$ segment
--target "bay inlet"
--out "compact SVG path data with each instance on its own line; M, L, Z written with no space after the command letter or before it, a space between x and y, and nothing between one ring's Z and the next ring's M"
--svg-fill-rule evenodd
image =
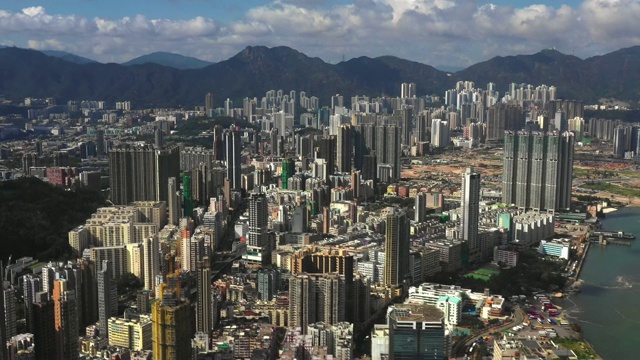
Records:
M573 295L562 301L571 321L577 323L582 327L585 338L604 359L633 359L638 357L638 335L640 335L640 208L628 207L608 214L602 221L603 231L622 231L634 234L636 238L631 247L619 246L601 246L595 243L591 246L580 276L582 283L581 292Z

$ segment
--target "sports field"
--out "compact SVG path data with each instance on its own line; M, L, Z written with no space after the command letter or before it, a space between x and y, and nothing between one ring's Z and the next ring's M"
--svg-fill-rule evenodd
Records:
M499 274L499 271L491 269L483 268L469 272L464 276L469 277L485 281L489 281L490 278L495 275Z

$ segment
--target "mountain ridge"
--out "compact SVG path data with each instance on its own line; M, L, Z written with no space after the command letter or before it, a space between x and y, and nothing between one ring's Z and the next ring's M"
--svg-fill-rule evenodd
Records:
M120 64L125 66L142 65L148 63L152 63L182 70L203 68L212 64L211 62L206 61L191 57L175 53L165 52L155 52L143 55Z
M499 56L477 63L455 73L441 71L432 66L392 56L369 57L363 56L332 64L287 47L249 46L228 59L197 69L179 69L151 63L134 65L92 63L78 64L33 50L12 47L0 48L0 93L11 99L27 97L55 97L63 101L74 99L98 99L110 102L131 100L136 108L151 106L188 106L201 105L207 92L215 93L214 102L219 107L227 97L237 102L246 97L262 97L266 91L273 89L296 90L319 97L322 104L326 104L330 96L339 93L346 96L359 95L377 96L381 95L398 96L401 82L416 82L419 95L434 94L441 95L461 80L474 81L478 88L489 82L496 82L497 90L504 93L510 82L553 85L558 87L558 97L580 99L591 103L605 97L636 102L640 95L640 46L617 50L611 53L583 59L548 49L530 55Z

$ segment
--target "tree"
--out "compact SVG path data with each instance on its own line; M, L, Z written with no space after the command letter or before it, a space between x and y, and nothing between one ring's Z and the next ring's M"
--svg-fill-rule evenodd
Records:
M139 278L135 275L131 273L124 273L118 280L117 284L117 288L118 294L124 294L141 289L143 285Z

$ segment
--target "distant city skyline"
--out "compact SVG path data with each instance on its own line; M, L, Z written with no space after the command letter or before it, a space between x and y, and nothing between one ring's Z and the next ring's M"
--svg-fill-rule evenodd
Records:
M527 1L487 0L465 1L439 0L286 0L271 1L249 0L240 2L223 0L160 0L152 6L140 0L99 2L79 0L33 2L10 0L0 6L0 44L44 50L62 50L103 62L121 62L156 51L167 51L215 62L227 59L249 45L288 46L331 63L354 57L392 55L431 65L462 68L497 55L531 54L545 48L555 48L562 52L584 58L639 44L640 29L635 20L640 14L640 2L636 0L566 0L561 3L549 0Z

